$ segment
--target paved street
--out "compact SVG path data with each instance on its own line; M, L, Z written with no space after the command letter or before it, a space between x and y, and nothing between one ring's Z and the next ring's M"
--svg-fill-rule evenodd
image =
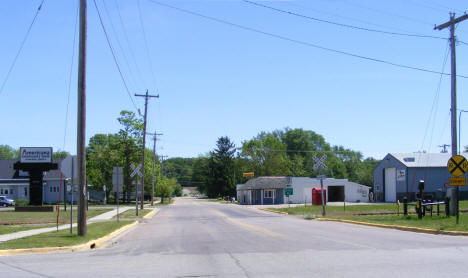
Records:
M93 277L369 277L466 277L468 270L468 237L438 236L339 223L307 220L260 211L254 208L214 203L203 200L187 199L177 199L173 205L162 207L156 216L119 237L109 248L75 253L0 257L0 277L81 277L93 275Z

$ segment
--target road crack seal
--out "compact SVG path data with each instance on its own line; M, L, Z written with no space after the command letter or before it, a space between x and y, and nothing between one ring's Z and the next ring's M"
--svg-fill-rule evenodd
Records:
M249 278L251 277L248 273L246 269L242 266L239 259L235 257L232 253L228 252L229 256L233 259L235 263L238 267L239 268L241 269L245 276Z

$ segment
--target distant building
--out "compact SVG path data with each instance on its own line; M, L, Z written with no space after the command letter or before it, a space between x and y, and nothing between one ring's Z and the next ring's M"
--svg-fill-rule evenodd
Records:
M237 199L240 204L253 205L275 204L296 203L311 203L312 199L312 188L320 188L320 180L315 178L303 177L259 177L251 179L244 184L237 184ZM369 187L342 179L327 178L323 181L325 190L327 188L326 200L329 202L339 201L356 202L368 202ZM288 198L285 194L285 188L290 187L293 189L293 194Z
M197 194L198 194L197 187L183 187L182 192L184 196L187 195L193 196Z
M418 182L423 179L425 182L424 196L439 199L445 197L446 185L448 184L450 175L447 169L447 163L451 156L449 153L388 153L382 160L373 171L374 177L374 189L375 197L377 201L392 202L401 201L405 196L410 200L414 200L418 195ZM460 188L460 199L468 199L468 191L466 185ZM467 158L468 152L463 154Z
M24 199L29 200L29 177L28 172L24 172L19 170L14 170L13 165L19 160L15 159L9 159L7 160L0 160L0 195L5 196L10 199ZM44 175L43 192L43 203L54 203L58 202L60 188L60 172L57 170L51 170ZM65 194L67 201L71 201L71 194ZM64 196L63 192L64 188L62 188L60 199L63 200ZM75 192L73 198L76 203L77 197ZM62 160L54 160L55 163L60 163ZM62 176L63 181L64 180L69 177Z

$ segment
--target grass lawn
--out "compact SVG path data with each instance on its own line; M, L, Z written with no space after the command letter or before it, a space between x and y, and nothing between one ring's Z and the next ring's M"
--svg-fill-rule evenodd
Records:
M165 197L164 202L155 203L155 206L160 206L172 204L174 201L174 199L172 198L166 198Z
M394 225L412 227L431 229L449 231L468 231L468 214L461 212L458 226L456 223L456 217L454 216L449 217L432 215L432 217L426 214L426 216L421 220L418 219L417 215L400 216L394 215L384 215L362 216L332 216L331 218L343 219L350 220L373 223L380 224Z
M139 209L138 212L138 216L134 215L136 214L136 210L134 209L130 209L122 213L119 213L119 218L122 219L126 219L141 218L143 217L152 211L152 209L142 209L144 210ZM115 219L118 217L114 216L113 219Z
M346 210L344 210L343 206L326 206L327 215L346 215L362 213L397 213L398 208L396 204L373 204L371 205L350 205L346 206ZM322 215L322 206L314 206L308 205L306 206L300 206L288 208L271 208L271 210L279 211L283 212L287 212L292 215ZM461 210L468 210L468 201L460 201L459 205ZM408 210L410 213L415 211L414 206L409 206ZM440 213L443 213L445 208L443 204L440 207ZM400 205L400 213L404 212L403 211L403 204ZM437 209L434 205L434 211Z
M4 211L0 211L0 227L5 224L9 225L24 224L51 224L56 223L57 212L26 212ZM62 224L70 223L70 208L66 211L60 211L59 218L59 223ZM87 211L87 219L103 213L110 211L110 209L91 209ZM77 216L77 212L75 209L73 212L73 222L76 222Z
M70 246L88 242L88 241L102 237L121 227L131 223L133 221L122 221L118 222L114 221L109 221L107 222L100 222L87 225L87 235L83 237L78 236L76 233L77 229L74 229L75 232L71 235L68 229L46 233L18 239L7 241L0 244L0 249L15 249L28 248L51 247L55 247Z
M326 217L329 218L351 220L371 223L403 226L450 231L468 231L468 213L460 213L459 225L456 225L456 216L445 217L445 207L440 205L440 216L435 215L436 208L434 207L434 212L432 218L428 211L422 221L418 219L416 214L411 214L408 216L403 216L403 205L400 206L400 215L393 214L391 215L357 215L361 213L397 213L397 204L377 204L375 205L364 205L346 206L346 211L344 211L343 206L326 206ZM306 219L309 219L321 217L322 211L322 206L298 206L300 207L282 208L271 208L271 210L283 212L287 212L292 215L296 215L301 216ZM460 210L468 209L468 201L460 201ZM409 207L408 211L411 213L415 212L414 207Z

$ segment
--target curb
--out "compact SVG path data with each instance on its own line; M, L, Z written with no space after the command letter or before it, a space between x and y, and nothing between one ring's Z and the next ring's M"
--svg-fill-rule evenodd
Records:
M0 250L0 256L5 256L25 254L42 254L64 252L74 252L97 248L101 246L101 244L122 233L137 225L139 221L134 221L134 222L126 225L100 238L92 240L82 244L72 246L54 247L30 248L20 249L16 249Z
M257 208L260 210L270 212L279 214L288 215L288 213L286 212L282 212L273 210L266 208Z
M462 236L468 236L468 232L458 231L447 231L431 229L420 228L394 225L379 224L349 220L340 219L326 218L317 218L314 220L323 221L327 221L347 223L361 225L376 227L383 228L400 230L405 231L417 232L422 233L437 235L441 235Z
M149 219L153 217L158 211L159 213L159 209L155 208L153 210L144 216L143 215L143 219Z

